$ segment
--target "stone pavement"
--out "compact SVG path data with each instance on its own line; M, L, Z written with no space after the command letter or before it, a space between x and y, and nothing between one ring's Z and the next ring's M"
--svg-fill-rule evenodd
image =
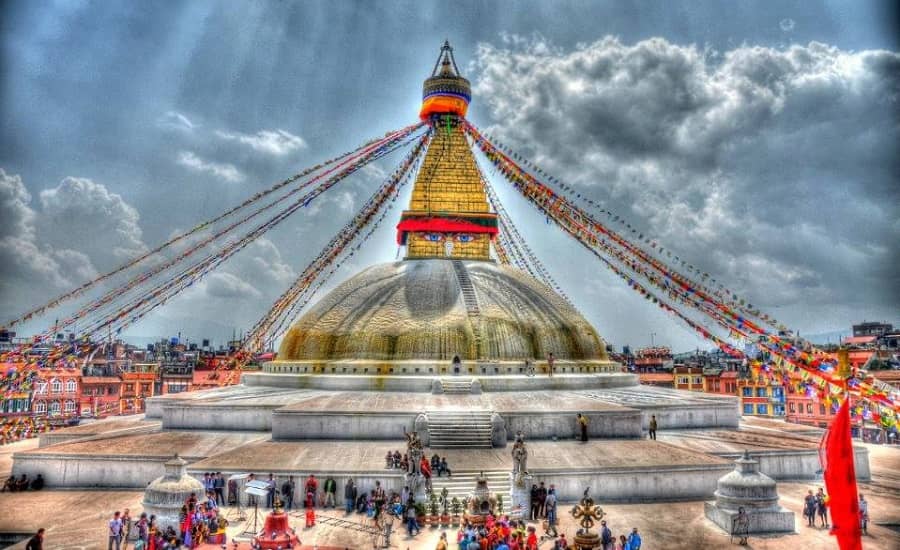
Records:
M28 533L43 525L48 528L45 549L105 549L105 523L113 511L130 507L133 513L140 511L141 493L132 491L46 491L37 493L0 493L0 533ZM702 502L694 502L605 505L601 502L611 528L616 535L623 534L636 526L643 535L645 549L678 548L728 548L730 538L704 517ZM870 502L870 535L863 540L864 550L891 550L900 547L900 533L890 527L900 525L900 448L866 445L870 452L873 480L859 486ZM812 485L804 483L778 483L782 506L796 513L798 533L776 537L751 537L749 549L837 548L834 539L823 529L806 527L801 514L802 496ZM303 544L355 549L371 548L370 535L319 523L315 528L300 530ZM426 527L420 535L409 539L402 530L393 539L394 547L400 550L433 549L442 529ZM565 532L570 540L576 528L568 513L573 503L560 504L560 531ZM229 530L236 533L243 527L233 522ZM451 541L455 540L455 528L447 531ZM363 516L352 515L349 519L364 521ZM341 517L343 512L325 511ZM24 542L12 548L24 548ZM296 525L303 525L298 517ZM546 542L541 548L550 548Z

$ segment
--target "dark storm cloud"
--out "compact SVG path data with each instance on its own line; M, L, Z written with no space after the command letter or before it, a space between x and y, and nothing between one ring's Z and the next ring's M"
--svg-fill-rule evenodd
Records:
M900 55L886 51L849 52L818 43L784 49L744 46L722 52L677 44L658 38L631 44L610 37L573 50L561 50L544 39L512 39L505 46L481 45L478 57L477 95L487 102L494 120L493 133L514 146L531 151L547 170L575 183L688 260L724 280L759 304L801 306L793 315L805 319L830 312L843 317L895 314L900 307L898 276L887 267L896 264L896 243L900 241L897 158L893 149L900 136L896 115L900 93Z

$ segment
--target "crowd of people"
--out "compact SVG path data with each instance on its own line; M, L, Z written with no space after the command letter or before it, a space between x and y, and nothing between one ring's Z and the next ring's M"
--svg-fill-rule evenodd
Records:
M821 528L829 528L828 515L828 504L829 498L825 493L823 488L819 487L815 494L811 488L804 498L803 516L806 518L808 527L815 527L817 517L821 524ZM863 534L868 534L867 529L869 520L868 503L864 495L860 494L858 503L860 527Z
M431 458L428 464L429 475L433 473L440 477L445 474L449 477L453 477L446 456L442 457L435 453ZM387 469L400 469L405 471L409 469L409 456L405 453L401 455L399 450L386 453L385 460Z
M36 491L44 489L45 481L43 477L40 473L33 479L29 480L28 475L24 473L17 479L15 475L11 475L5 482L0 492L20 492L30 490Z

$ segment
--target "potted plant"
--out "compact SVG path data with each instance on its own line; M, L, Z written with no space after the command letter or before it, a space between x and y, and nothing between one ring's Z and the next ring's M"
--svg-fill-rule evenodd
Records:
M438 513L438 497L432 490L428 496L429 500L429 514L428 523L433 526L438 525L439 516Z
M448 526L450 523L450 517L448 511L449 502L448 495L449 491L445 486L441 492L440 501L441 509L440 524L443 526Z
M417 522L420 526L425 524L426 516L426 508L423 502L414 502L413 506L416 512L416 516Z
M462 506L461 501L457 497L453 497L450 502L450 506L452 514L452 521L453 525L459 525L460 521L460 514Z

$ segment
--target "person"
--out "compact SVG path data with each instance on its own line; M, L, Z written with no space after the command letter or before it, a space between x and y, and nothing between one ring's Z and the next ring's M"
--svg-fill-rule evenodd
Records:
M441 533L441 534L438 542L434 550L448 550L449 546L448 547L447 536L446 531Z
M656 433L658 425L655 415L651 415L651 419L649 423L649 438L652 440L656 440Z
M822 522L824 528L828 528L827 513L827 497L824 492L823 488L820 487L816 495L817 513Z
M629 550L628 546L628 542L626 536L621 534L615 546L615 550Z
M325 501L324 506L334 508L335 506L336 482L333 477L329 475L326 480L324 486L325 497Z
M214 491L217 505L221 506L225 504L224 494L225 480L221 472L217 472L216 477L214 483Z
M553 353L552 352L548 354L547 362L548 366L548 377L552 377L553 375L555 360Z
M540 516L540 505L538 489L537 485L533 483L530 493L531 511L530 515L530 519L533 521L537 520Z
M556 528L557 518L556 514L557 510L557 498L555 492L555 487L551 484L550 488L548 491L545 501L545 507L547 523L548 526L547 531L548 534L552 532L552 536L555 537L558 535Z
M30 539L26 545L25 550L43 550L43 542L45 530L44 528L39 528L35 535Z
M438 473L438 477L440 477L442 473L447 473L448 477L452 477L452 473L449 467L446 456L441 458L439 466Z
M357 495L357 489L354 482L352 478L348 478L344 488L345 510L346 513L349 514L353 511L354 505L356 501Z
M121 518L121 513L117 510L108 524L108 550L112 550L113 546L115 546L116 550L120 550L121 537L123 524Z
M376 481L375 486L373 493L374 517L377 520L386 500L386 495L385 491L381 485L380 481Z
M461 360L459 356L460 355L454 355L453 359L452 360L453 374L460 374Z
M122 542L122 550L127 550L128 542L128 538L130 534L132 525L132 519L130 515L130 510L127 508L125 508L121 517L122 525L122 534L121 538Z
M42 474L38 473L36 478L31 482L31 489L37 491L43 489L45 482L44 477L43 479Z
M746 512L744 507L742 506L738 508L738 515L733 519L732 535L737 535L739 538L739 545L743 546L748 544L749 529L750 521L749 516Z
M29 486L29 482L27 474L23 473L19 479L15 483L15 491L19 491L19 492L27 490Z
M305 486L305 492L307 496L305 504L306 507L314 506L315 502L315 498L317 491L318 483L313 474L310 474L306 481Z
M270 473L266 483L267 490L266 497L266 508L274 508L274 503L276 491L276 482L272 473Z
M638 532L638 527L633 527L632 533L628 536L627 543L627 550L640 550L642 542L641 538Z
M568 550L569 546L566 537L565 533L561 533L559 538L556 542L554 546L555 550Z
M424 477L425 487L428 492L432 489L432 471L428 459L423 456L421 460L420 467L420 472Z
M7 490L14 493L16 486L16 479L14 475L10 475L5 482L2 489L0 489L0 492L6 492Z
M439 474L440 466L440 457L436 452L431 458L431 464L430 462L431 471Z
M283 501L284 508L287 510L291 510L293 505L295 486L293 476L289 476L288 480L283 483L281 489L281 497Z
M581 442L588 442L588 418L584 415L578 412L577 416L577 420L580 430L581 438Z
M813 527L815 524L815 520L817 505L816 498L811 488L804 499L804 509L803 514L806 518L808 522L808 526Z
M145 548L149 541L148 539L149 535L149 520L147 515L144 511L140 516L138 521L136 525L137 533L137 541L141 542L142 547L143 545ZM135 542L135 547L137 548L139 542Z
M614 537L605 520L601 520L600 536L601 538L602 550L613 550Z
M393 454L391 451L388 451L385 458L386 462L386 469L390 469L394 467L394 463Z
M860 521L862 533L867 535L867 526L869 518L868 515L868 504L865 499L864 495L860 494L859 505Z
M534 526L530 526L526 529L528 533L526 541L526 550L538 550L538 541L535 530Z
M525 363L525 370L526 376L532 377L535 376L535 371L534 366L530 358L526 358Z
M541 518L545 517L545 511L546 513L545 505L545 501L547 497L547 490L543 481L542 480L538 488L538 492L537 496L539 505L539 517Z
M227 483L228 491L228 505L237 505L239 496L238 489L238 483L236 479L229 479Z
M411 501L407 506L405 514L406 520L407 531L409 536L413 537L419 533L421 529L417 522L416 511L415 507ZM415 531L415 534L412 532Z

